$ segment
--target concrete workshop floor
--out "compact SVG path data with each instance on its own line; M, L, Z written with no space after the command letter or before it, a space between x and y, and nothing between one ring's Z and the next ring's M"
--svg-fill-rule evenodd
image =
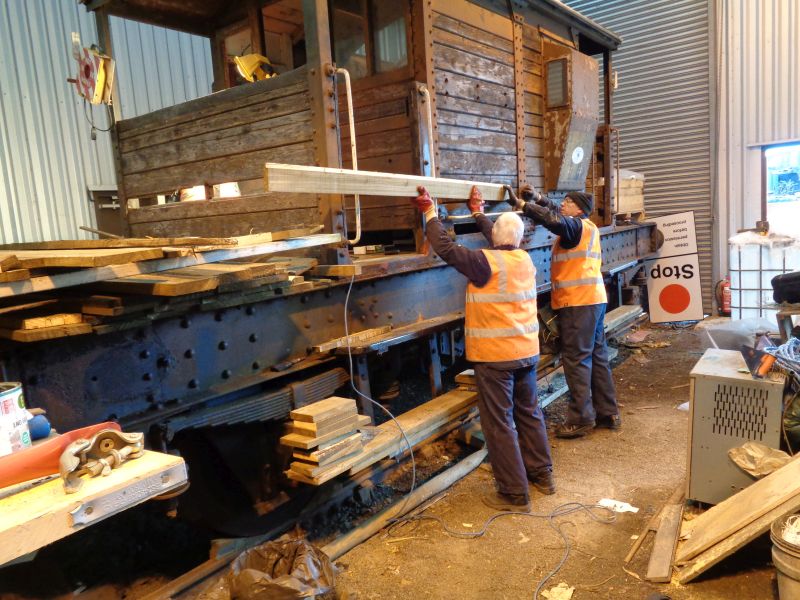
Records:
M774 569L769 562L769 544L752 546L695 583L684 586L650 584L642 581L652 545L652 533L626 572L621 561L651 515L660 508L685 475L688 413L675 408L689 398L688 373L703 351L699 332L653 328L645 343L656 343L636 350L614 371L623 418L622 432L601 430L586 438L573 441L551 438L558 492L550 497L533 492L533 512L546 513L567 502L593 503L604 497L628 502L641 509L638 514L621 513L613 525L595 522L585 514L575 514L558 519L572 543L572 550L563 568L543 589L565 582L576 589L572 599L609 598L642 599L657 591L675 600L749 598L778 598L774 588ZM475 539L460 539L444 535L438 523L428 521L396 531L391 538L382 532L336 561L342 569L338 579L350 600L427 598L494 599L532 598L538 582L559 563L563 553L563 542L545 520L514 516L494 520L485 536ZM476 532L493 513L479 499L493 485L489 465L483 465L445 493L447 494L424 513L440 517L453 529ZM563 399L550 410L549 429L559 419L563 411Z

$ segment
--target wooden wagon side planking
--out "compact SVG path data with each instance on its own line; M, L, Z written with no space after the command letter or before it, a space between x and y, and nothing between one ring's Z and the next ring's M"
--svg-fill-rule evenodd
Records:
M264 193L260 179L265 161L346 168L352 167L346 93L334 67L346 67L352 79L358 169L506 183L528 182L555 196L593 184L597 173L610 180L610 128L612 101L610 85L611 52L621 43L617 36L554 0L515 1L512 15L502 0L402 0L390 3L371 0L290 0L225 3L209 0L81 0L96 16L101 47L113 56L108 15L149 22L210 38L215 90L211 95L130 119L118 120L112 131L124 230L135 236L225 236L280 229L290 225L324 225L329 232L353 231L355 221L352 197ZM363 231L387 233L387 240L413 229L420 250L419 222L406 197L362 197L361 203ZM157 205L157 196L195 185L211 186L230 181L239 182L243 197ZM251 51L269 57L279 75L266 81L239 84L231 56ZM598 200L597 222L604 225L611 223L609 190L597 189L606 195ZM598 115L599 66L590 55L602 55L605 114ZM464 203L447 200L445 206L450 213Z

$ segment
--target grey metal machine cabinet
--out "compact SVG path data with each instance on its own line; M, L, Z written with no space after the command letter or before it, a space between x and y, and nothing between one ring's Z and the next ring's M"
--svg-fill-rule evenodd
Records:
M751 440L774 448L779 448L780 442L784 376L772 374L770 378L753 379L740 352L708 348L690 373L691 391L687 498L711 504L717 504L754 482L753 478L736 466L728 456L728 450Z

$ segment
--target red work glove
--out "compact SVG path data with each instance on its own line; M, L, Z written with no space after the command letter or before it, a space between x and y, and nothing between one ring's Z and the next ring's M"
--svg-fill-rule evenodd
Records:
M467 206L472 214L479 213L483 213L484 209L485 201L483 200L481 192L477 186L473 186L471 190L469 198L467 202Z
M425 187L419 186L417 189L419 195L415 198L411 200L412 202L420 212L424 213L433 208L433 202L428 192Z

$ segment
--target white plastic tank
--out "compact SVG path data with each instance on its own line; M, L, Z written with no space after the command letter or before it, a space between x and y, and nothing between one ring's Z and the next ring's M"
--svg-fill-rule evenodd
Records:
M777 310L774 305L773 292L771 281L776 275L800 270L800 239L771 234L766 236L753 232L743 232L729 239L729 257L731 304L731 319L739 319L764 317L774 321Z

